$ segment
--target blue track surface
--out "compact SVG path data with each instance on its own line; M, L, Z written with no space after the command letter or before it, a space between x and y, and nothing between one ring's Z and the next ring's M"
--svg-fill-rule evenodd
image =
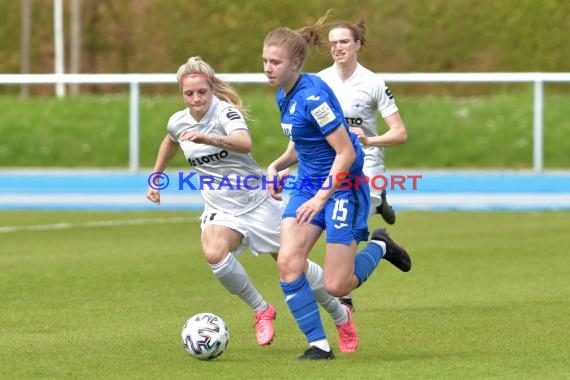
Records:
M102 172L9 171L0 173L0 210L20 209L49 210L59 209L82 210L200 210L202 206L199 192L185 187L178 191L178 172L167 172L170 179L170 186L162 191L162 203L159 207L144 199L150 173ZM388 181L389 201L397 209L424 209L447 210L451 209L474 210L547 210L570 209L570 172L540 174L509 172L454 172L416 171L412 173L394 172L388 173L403 181L404 190L398 185L392 190ZM413 189L412 175L416 176L416 190ZM383 185L384 181L379 179L377 185Z

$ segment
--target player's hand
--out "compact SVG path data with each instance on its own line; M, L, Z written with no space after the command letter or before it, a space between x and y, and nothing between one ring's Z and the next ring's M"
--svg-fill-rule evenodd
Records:
M361 145L366 146L370 145L368 139L368 137L364 136L360 137L358 137L359 141L360 141Z
M353 133L358 137L360 138L360 137L365 135L363 130L361 128L357 127L349 127L349 131Z
M208 136L205 135L201 133L199 133L195 131L183 131L179 137L179 141L191 141L195 143L204 144L208 144Z
M296 219L299 224L309 224L317 215L323 208L327 200L319 197L315 196L301 205L296 212Z
M289 175L290 174L290 170L291 169L287 168L286 169L279 171L278 175L280 180L284 177Z
M160 191L152 188L153 187L150 187L147 189L146 198L149 200L154 203L158 205L160 204Z
M267 189L270 195L273 199L281 201L283 197L279 194L283 191L281 184L282 173L287 172L283 175L287 175L289 171L287 169L278 173L276 169L271 164L267 170L267 177L268 181L267 185ZM276 183L272 179L277 177Z
M364 132L361 128L357 127L350 127L349 130L357 136L359 140L362 145L368 145L368 139Z

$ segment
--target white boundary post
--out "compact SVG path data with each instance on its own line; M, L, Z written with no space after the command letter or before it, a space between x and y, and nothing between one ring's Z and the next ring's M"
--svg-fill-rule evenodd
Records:
M63 7L62 0L54 0L54 36L55 58L55 74L64 74L64 40L63 17ZM63 98L65 95L65 83L60 81L56 83L55 89L57 98Z
M137 172L139 169L139 143L140 145L139 136L139 109L140 87L138 82L131 82L130 85L129 124L129 168L130 172Z
M543 101L544 92L543 89L543 80L534 80L534 95L533 118L533 168L535 173L539 174L543 172Z

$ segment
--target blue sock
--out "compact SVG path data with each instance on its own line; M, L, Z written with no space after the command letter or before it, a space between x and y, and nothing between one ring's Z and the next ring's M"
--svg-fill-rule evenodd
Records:
M300 278L290 283L279 281L289 308L295 319L299 327L306 337L309 343L321 340L326 339L317 304L315 298L304 273L300 277Z
M378 265L383 255L382 248L378 244L372 243L368 243L366 247L356 254L355 259L355 274L359 281L359 286L366 281Z

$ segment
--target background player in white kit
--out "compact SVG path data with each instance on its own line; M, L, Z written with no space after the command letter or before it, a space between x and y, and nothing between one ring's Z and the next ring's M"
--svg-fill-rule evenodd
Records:
M237 295L253 309L256 319L256 338L259 345L269 345L274 337L273 320L276 314L274 307L266 302L252 283L236 256L248 247L255 253L272 253L275 260L279 247L281 204L269 196L268 192L261 186L257 189L251 189L256 186L252 182L248 188L236 189L236 179L248 176L263 177L263 172L250 153L252 144L245 118L246 110L242 107L239 95L227 84L215 76L213 69L199 57L192 57L177 71L177 79L187 108L172 115L168 121L167 134L160 146L152 172L163 172L180 147L188 161L198 175L213 179L213 189L200 189L205 205L201 220L203 253L216 277L230 293ZM305 271L315 297L321 306L330 313L339 333L339 341L353 342L356 350L357 334L347 308L337 298L328 294L324 288L322 268L307 259ZM149 186L146 197L154 203L160 203L160 192ZM228 186L219 186L222 180L234 183L233 189Z
M387 85L371 71L363 66L358 61L358 53L365 44L365 20L361 19L355 24L343 21L334 23L329 31L328 38L331 55L334 61L333 65L317 73L332 89L340 103L346 120L352 132L358 136L363 147L365 158L363 170L365 175L371 178L385 173L384 154L384 148L406 143L407 137L406 128L397 108L393 95ZM370 215L379 213L387 223L394 224L396 218L392 207L388 205L386 198L386 191L377 189L370 186ZM378 129L378 112L381 114L388 128L386 132L379 134ZM352 307L352 300L350 295L342 298L342 302Z

